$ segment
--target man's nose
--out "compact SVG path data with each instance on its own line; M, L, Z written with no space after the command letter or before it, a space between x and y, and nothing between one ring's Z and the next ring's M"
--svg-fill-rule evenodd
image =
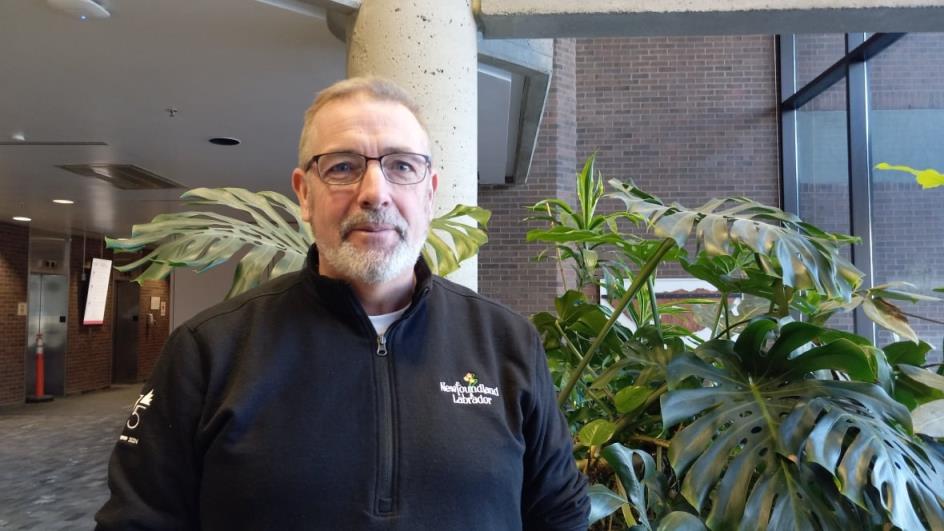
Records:
M383 173L379 161L373 160L369 160L365 169L365 173L359 184L358 197L358 202L362 208L373 209L385 206L390 202L391 185L386 179Z

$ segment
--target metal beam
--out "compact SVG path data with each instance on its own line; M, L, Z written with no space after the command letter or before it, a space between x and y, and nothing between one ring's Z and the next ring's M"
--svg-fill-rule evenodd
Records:
M811 81L783 101L782 108L789 111L797 110L805 104L824 92L837 82L846 76L847 69L850 65L867 61L898 40L906 34L903 33L876 33L869 38L856 45L854 49Z
M930 31L940 31L940 22L944 17L944 0L779 0L775 8L769 0L729 0L721 3L707 0L584 0L578 3L571 0L480 0L476 17L485 38L540 38L625 36L820 33Z

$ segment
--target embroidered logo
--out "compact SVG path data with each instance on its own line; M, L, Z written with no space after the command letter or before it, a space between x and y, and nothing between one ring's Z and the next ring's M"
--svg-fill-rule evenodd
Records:
M140 396L133 406L131 414L126 424L127 428L133 430L140 424L140 414L144 412L151 405L154 398L154 393L152 389L146 394Z
M483 384L479 384L479 379L473 372L469 372L461 379L466 383L463 384L457 381L453 384L448 384L442 380L440 383L440 392L452 394L452 403L459 404L472 405L476 404L491 405L493 398L499 397L500 393L498 387L489 387Z

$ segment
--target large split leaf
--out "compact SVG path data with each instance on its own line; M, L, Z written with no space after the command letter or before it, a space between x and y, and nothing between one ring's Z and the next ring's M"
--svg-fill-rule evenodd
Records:
M446 275L458 269L460 263L475 255L478 251L488 240L486 230L491 214L488 210L478 207L459 204L449 212L432 220L426 242L423 249L423 255L433 272L440 275ZM458 220L462 216L467 216L475 221L476 225L471 225ZM444 239L445 234L451 240L451 244Z
M817 333L818 326L794 322L777 331L770 320L759 320L748 326L736 343L717 339L701 345L694 355L679 356L669 365L670 391L661 399L665 428L688 422L671 440L669 460L682 479L681 492L696 509L707 513L706 522L711 529L833 529L862 527L871 512L884 511L893 523L904 529L934 528L941 520L944 465L934 449L910 437L911 421L908 410L871 381L880 381L881 366L864 346L837 334ZM812 376L822 368L840 371L865 381L820 380ZM825 343L811 348L808 342L815 339ZM697 381L700 387L685 388Z
M625 202L627 214L645 217L657 236L674 239L681 249L694 231L698 246L710 255L734 254L743 249L748 249L765 259L761 260L767 273L780 277L785 285L799 289L813 289L833 297L848 299L861 280L863 274L839 254L839 245L854 240L850 237L822 231L779 209L761 204L744 197L715 199L693 210L675 203L669 205L629 184L611 179L610 184L616 191L609 195Z
M893 525L901 529L944 529L944 458L930 447L920 445L895 427L893 422L910 429L911 419L905 408L882 397L882 401L864 401L854 394L836 394L816 398L794 410L781 426L783 436L791 450L801 454L803 459L819 464L836 477L843 494L864 509L873 504L883 507ZM846 382L843 387L860 387L868 394L875 396L877 388L865 389L866 384Z
M135 280L139 281L165 278L175 267L185 267L202 272L219 265L247 247L249 251L239 260L227 298L243 292L266 280L302 268L308 249L314 240L308 224L302 220L298 205L281 194L269 191L253 192L240 188L198 188L185 192L181 197L191 205L203 205L233 209L242 214L237 217L221 214L214 210L180 212L157 215L150 223L133 226L131 238L106 239L107 246L119 252L133 252L150 249L145 256L129 264L117 267L118 271L130 271L142 266L149 265ZM432 270L444 275L457 268L460 262L474 255L487 238L484 232L490 213L482 208L459 205L444 216L434 219L423 252ZM476 226L466 225L455 219L465 215L476 221ZM449 244L442 238L448 234Z

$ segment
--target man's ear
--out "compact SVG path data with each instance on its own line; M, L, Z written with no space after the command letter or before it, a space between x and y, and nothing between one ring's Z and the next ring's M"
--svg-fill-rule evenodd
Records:
M311 206L309 203L309 187L305 172L297 167L292 174L292 185L297 197L301 212L301 217L303 221L310 222L311 214Z

